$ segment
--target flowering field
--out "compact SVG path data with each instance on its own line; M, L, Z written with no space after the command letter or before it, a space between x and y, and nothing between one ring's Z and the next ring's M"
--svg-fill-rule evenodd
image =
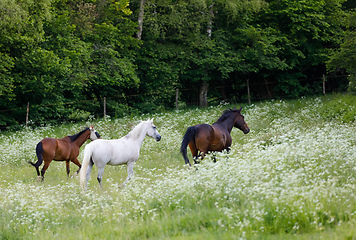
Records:
M245 107L242 111L251 130L247 136L237 129L232 130L233 145L230 152L210 154L199 165L188 168L178 150L186 127L200 123L213 123L226 108L240 106L222 105L205 109L181 110L172 112L118 119L92 120L86 123L44 127L13 132L0 132L0 239L7 239L183 239L286 239L356 239L356 127L355 123L356 97L338 95L322 98L303 99L292 101L271 101ZM126 166L107 166L103 178L103 189L99 189L96 178L96 167L94 166L86 194L80 190L78 176L67 178L64 162L52 162L46 173L44 182L37 182L36 169L26 163L35 160L35 145L44 137L61 137L74 134L92 124L105 140L119 138L125 135L141 120L146 120L152 117L163 139L159 142L146 137L141 149L141 155L134 168L135 174L124 189L119 187L126 177ZM71 175L78 169L71 163ZM78 159L84 158L82 150Z

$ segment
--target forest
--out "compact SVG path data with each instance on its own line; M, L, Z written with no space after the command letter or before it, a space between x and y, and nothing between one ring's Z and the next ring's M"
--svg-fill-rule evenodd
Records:
M323 80L328 92L356 92L356 1L350 0L151 0L0 0L0 129L23 125L28 111L29 123L35 126L60 122L84 120L90 117L103 117L102 109L104 104L108 115L118 117L141 113L159 112L176 107L177 102L183 106L197 106L204 107L221 102L247 102L248 94L253 100L274 99L291 99L303 96L323 94Z

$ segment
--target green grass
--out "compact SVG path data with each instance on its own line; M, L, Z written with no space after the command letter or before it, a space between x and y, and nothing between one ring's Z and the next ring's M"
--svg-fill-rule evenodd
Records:
M0 133L0 193L0 239L277 239L356 239L355 227L356 217L356 183L355 96L340 94L286 101L267 101L244 107L243 114L252 132L246 135L234 128L232 132L233 143L230 153L215 153L216 164L211 153L198 166L190 168L186 166L179 152L182 137L187 127L200 123L214 123L224 109L237 106L228 105L211 107L204 109L192 109L118 119L92 120L87 122ZM104 139L115 139L126 135L137 122L153 117L162 138L160 142L146 138L141 149L141 154L134 168L135 175L124 189L118 187L127 177L126 166L106 166L103 178L104 189L99 188L96 179L97 169L93 169L87 192L83 193L80 189L77 175L67 179L64 162L52 162L46 173L44 182L37 182L36 170L26 162L35 160L35 146L44 137L61 137L74 134L92 124ZM71 163L71 175L78 169ZM83 158L83 147L78 159Z

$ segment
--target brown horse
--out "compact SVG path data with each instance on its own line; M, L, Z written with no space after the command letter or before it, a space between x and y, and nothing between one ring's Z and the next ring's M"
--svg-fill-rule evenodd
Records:
M230 134L233 127L240 129L245 134L249 133L250 130L244 120L244 116L241 114L242 106L239 110L233 109L229 109L224 111L222 115L216 122L211 125L205 124L199 124L194 126L188 127L183 139L180 150L184 158L186 164L190 164L189 160L187 156L187 148L188 144L194 159L194 162L197 163L196 159L201 156L202 160L208 151L221 151L225 149L228 150L232 143L232 139ZM198 154L199 150L200 152L199 157Z
M67 175L69 176L70 169L69 166L70 161L77 165L79 168L77 174L79 173L81 166L77 158L79 154L79 149L88 139L95 140L100 138L100 135L96 132L92 126L90 128L86 128L80 132L74 135L65 137L60 139L52 138L45 138L40 141L37 145L36 150L38 160L36 163L28 162L35 167L38 175L38 179L43 181L45 172L49 166L52 160L59 161L66 161L66 165ZM41 175L40 176L39 167L44 160L44 165L41 171Z

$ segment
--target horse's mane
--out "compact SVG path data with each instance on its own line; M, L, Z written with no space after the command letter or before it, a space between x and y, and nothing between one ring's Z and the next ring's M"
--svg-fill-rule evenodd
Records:
M131 130L126 136L127 137L137 138L141 133L142 132L142 128L146 122L144 121L141 122L134 127L135 128Z
M88 127L86 128L80 132L74 135L70 136L69 137L71 141L72 142L76 141L79 137L80 136L86 131L89 129Z
M231 114L236 113L242 114L240 112L240 110L236 109L227 109L223 111L222 116L216 121L219 122L223 121L231 116Z

